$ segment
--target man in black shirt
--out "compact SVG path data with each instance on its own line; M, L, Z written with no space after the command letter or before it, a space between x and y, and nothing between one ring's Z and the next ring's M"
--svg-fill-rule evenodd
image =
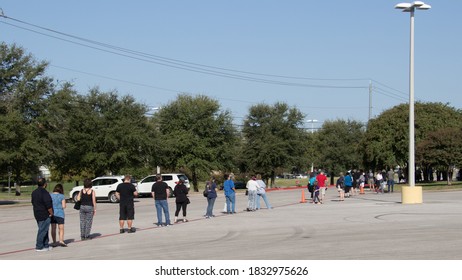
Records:
M128 233L133 233L137 230L131 226L133 222L135 213L134 206L134 197L139 196L136 188L131 182L131 176L127 174L124 178L124 182L118 185L116 189L116 195L119 201L120 212L119 213L119 217L120 233L125 233L124 226L125 220L127 221Z
M162 211L164 212L166 221L166 226L167 226L171 225L169 216L169 212L167 199L169 195L169 189L168 184L162 181L162 176L160 174L156 175L156 181L153 185L151 191L152 191L152 195L155 201L158 223L157 221L157 226L163 226L162 219Z
M36 251L40 252L44 251L48 251L52 249L49 245L49 230L51 219L53 215L53 209L52 200L50 195L46 189L47 185L45 178L39 178L38 183L38 187L32 192L31 197L31 201L33 208L34 216L37 222L38 227L38 231L36 241Z

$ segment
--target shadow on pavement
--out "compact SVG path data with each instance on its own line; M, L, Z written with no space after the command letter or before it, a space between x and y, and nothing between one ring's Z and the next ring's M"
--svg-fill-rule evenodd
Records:
M19 203L18 201L1 200L0 200L0 205L11 205Z

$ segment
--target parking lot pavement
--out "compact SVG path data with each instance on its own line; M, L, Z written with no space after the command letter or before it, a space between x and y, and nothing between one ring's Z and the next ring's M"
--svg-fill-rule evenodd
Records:
M134 225L137 229L136 233L119 234L118 221L118 204L98 203L98 210L93 222L92 233L93 239L89 241L80 241L78 212L70 204L66 210L65 239L69 244L67 248L58 247L49 252L35 252L34 247L37 228L30 206L0 206L1 215L0 222L2 230L0 248L0 259L7 260L63 259L86 260L116 260L120 259L145 260L162 259L166 260L183 259L225 259L236 260L255 259L294 260L298 259L333 260L379 260L428 259L437 260L462 259L462 240L460 236L462 228L462 191L438 192L424 192L424 204L400 204L401 198L400 193L384 194L375 194L367 192L340 202L335 189L328 189L324 205L300 203L302 189L271 191L267 196L275 209L265 209L264 202L260 211L246 213L247 198L242 192L237 195L237 215L223 215L224 197L221 192L215 204L215 218L205 219L206 200L199 194L190 195L191 202L188 206L188 222L160 228L154 225L157 219L152 198L140 198L135 201L136 212ZM173 221L174 200L169 200L170 216Z

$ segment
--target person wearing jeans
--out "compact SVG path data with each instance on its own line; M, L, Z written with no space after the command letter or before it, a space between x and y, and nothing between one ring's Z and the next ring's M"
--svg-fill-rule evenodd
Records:
M387 179L388 193L393 192L394 186L394 182L395 184L394 179L395 174L393 170L394 169L390 169L387 173Z
M262 179L260 174L258 174L257 177L257 182L259 186L257 189L256 204L256 209L259 210L260 208L260 197L263 198L264 201L267 208L268 209L272 209L272 208L268 200L266 193L266 185Z
M259 186L256 180L256 177L254 176L253 175L252 179L247 182L246 187L248 191L248 206L247 211L255 211L256 209L256 204L257 190Z
M51 217L53 216L53 207L52 200L50 195L46 189L47 185L46 181L43 177L38 180L38 185L37 189L32 192L31 197L31 202L33 206L34 217L35 217L37 223L38 229L36 240L36 251L48 251L52 249L49 245L49 229L51 221Z
M162 212L164 213L166 222L166 227L171 225L170 221L168 205L167 199L169 195L169 188L167 183L163 182L161 174L156 174L156 180L151 189L153 199L154 197L157 216L157 227L163 226L162 219Z
M236 213L235 210L235 188L233 178L234 180L234 175L225 175L224 190L225 195L226 199L226 213L228 214L232 214Z
M214 217L213 213L213 209L215 201L217 197L216 189L217 185L216 186L215 178L212 177L210 181L208 182L206 186L207 192L207 203L208 201L206 213L205 217L208 218Z

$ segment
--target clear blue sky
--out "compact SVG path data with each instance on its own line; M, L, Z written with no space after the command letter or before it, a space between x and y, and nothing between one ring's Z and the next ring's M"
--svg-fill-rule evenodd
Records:
M409 40L409 15L393 8L399 1L381 0L327 1L292 0L282 1L217 0L135 1L104 0L56 1L0 1L0 7L10 19L0 18L0 39L8 44L16 43L34 55L36 59L50 61L48 74L58 80L72 82L79 93L86 94L89 88L97 86L104 91L117 90L120 95L132 95L140 102L153 107L162 106L174 100L180 92L207 95L218 100L224 110L230 110L235 118L235 123L240 123L252 104L283 102L296 107L310 119L323 120L348 119L367 122L369 107L369 79L373 87L372 108L373 117L398 104L408 102ZM456 1L427 1L433 8L428 11L417 11L415 21L415 100L449 103L453 107L462 108L461 88L462 68L462 18ZM125 49L121 51L81 41L29 25L29 24L74 36ZM91 48L62 40L62 38L91 46ZM165 60L154 60L161 57Z

